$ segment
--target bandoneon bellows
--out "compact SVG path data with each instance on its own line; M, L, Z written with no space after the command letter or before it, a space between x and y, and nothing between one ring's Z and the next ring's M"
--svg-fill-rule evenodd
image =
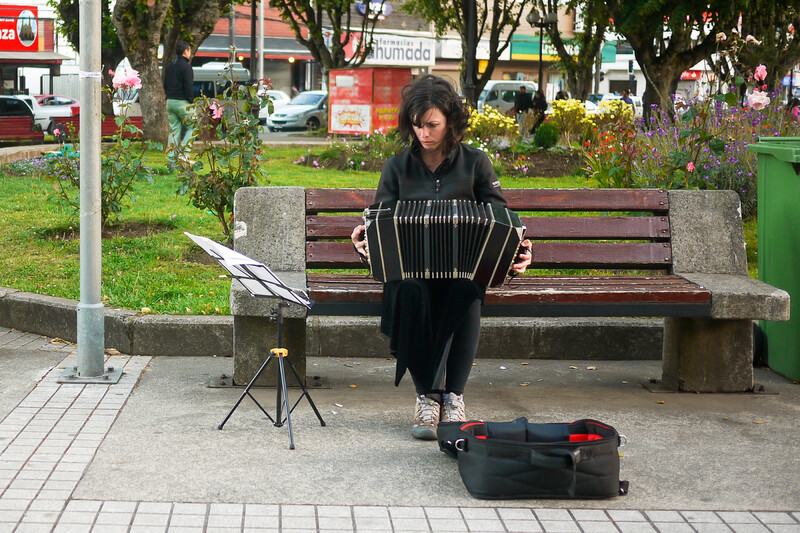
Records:
M386 282L411 278L437 279L466 278L486 286L496 286L502 284L515 260L526 229L517 214L507 208L492 204L461 200L427 200L386 202L374 204L364 211L367 245L371 274L377 280Z

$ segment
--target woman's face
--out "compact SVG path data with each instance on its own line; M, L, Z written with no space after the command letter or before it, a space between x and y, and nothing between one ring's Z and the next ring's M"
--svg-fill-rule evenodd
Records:
M445 115L439 109L434 107L423 113L419 120L420 126L413 125L413 130L424 151L434 151L441 150L443 142L445 138L447 126Z

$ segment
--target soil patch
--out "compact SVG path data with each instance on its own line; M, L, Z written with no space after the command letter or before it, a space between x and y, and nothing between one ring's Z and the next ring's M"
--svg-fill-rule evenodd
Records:
M170 224L157 222L129 222L106 227L101 234L103 239L108 239L116 237L135 238L147 236L174 229L174 226ZM78 226L74 225L66 228L62 227L50 229L42 231L43 236L50 240L74 240L80 238L80 231Z
M527 176L552 177L559 177L573 175L581 171L585 165L582 154L575 152L568 154L563 154L544 151L540 151L526 155L528 168Z

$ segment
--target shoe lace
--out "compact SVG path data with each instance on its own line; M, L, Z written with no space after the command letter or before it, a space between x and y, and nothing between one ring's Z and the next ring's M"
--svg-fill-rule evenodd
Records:
M427 425L434 425L438 422L439 414L438 404L432 399L424 397L417 397L415 419L418 424Z
M459 395L451 393L447 397L444 404L445 418L448 421L462 421L466 419L465 410L465 404L463 400L463 395Z

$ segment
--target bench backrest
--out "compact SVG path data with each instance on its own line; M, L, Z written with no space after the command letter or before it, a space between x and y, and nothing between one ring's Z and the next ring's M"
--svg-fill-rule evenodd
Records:
M670 270L672 265L668 195L665 190L647 189L504 189L509 208L520 214L527 228L526 236L533 242L534 260L531 268L548 269L609 269ZM375 189L306 189L306 259L308 268L363 268L349 240L353 228L362 222L362 210L374 202Z
M34 130L34 122L32 118L28 116L8 116L4 117L0 117L0 140L42 140L44 136L42 132Z
M80 127L80 116L74 116L72 117L61 117L54 119L55 126L66 132L69 137L78 138ZM101 137L109 137L118 133L119 129L116 123L116 118L112 116L102 117L101 124ZM137 127L141 130L143 126L143 118L140 116L127 117L131 124ZM125 137L141 137L139 135L126 132L122 135Z

